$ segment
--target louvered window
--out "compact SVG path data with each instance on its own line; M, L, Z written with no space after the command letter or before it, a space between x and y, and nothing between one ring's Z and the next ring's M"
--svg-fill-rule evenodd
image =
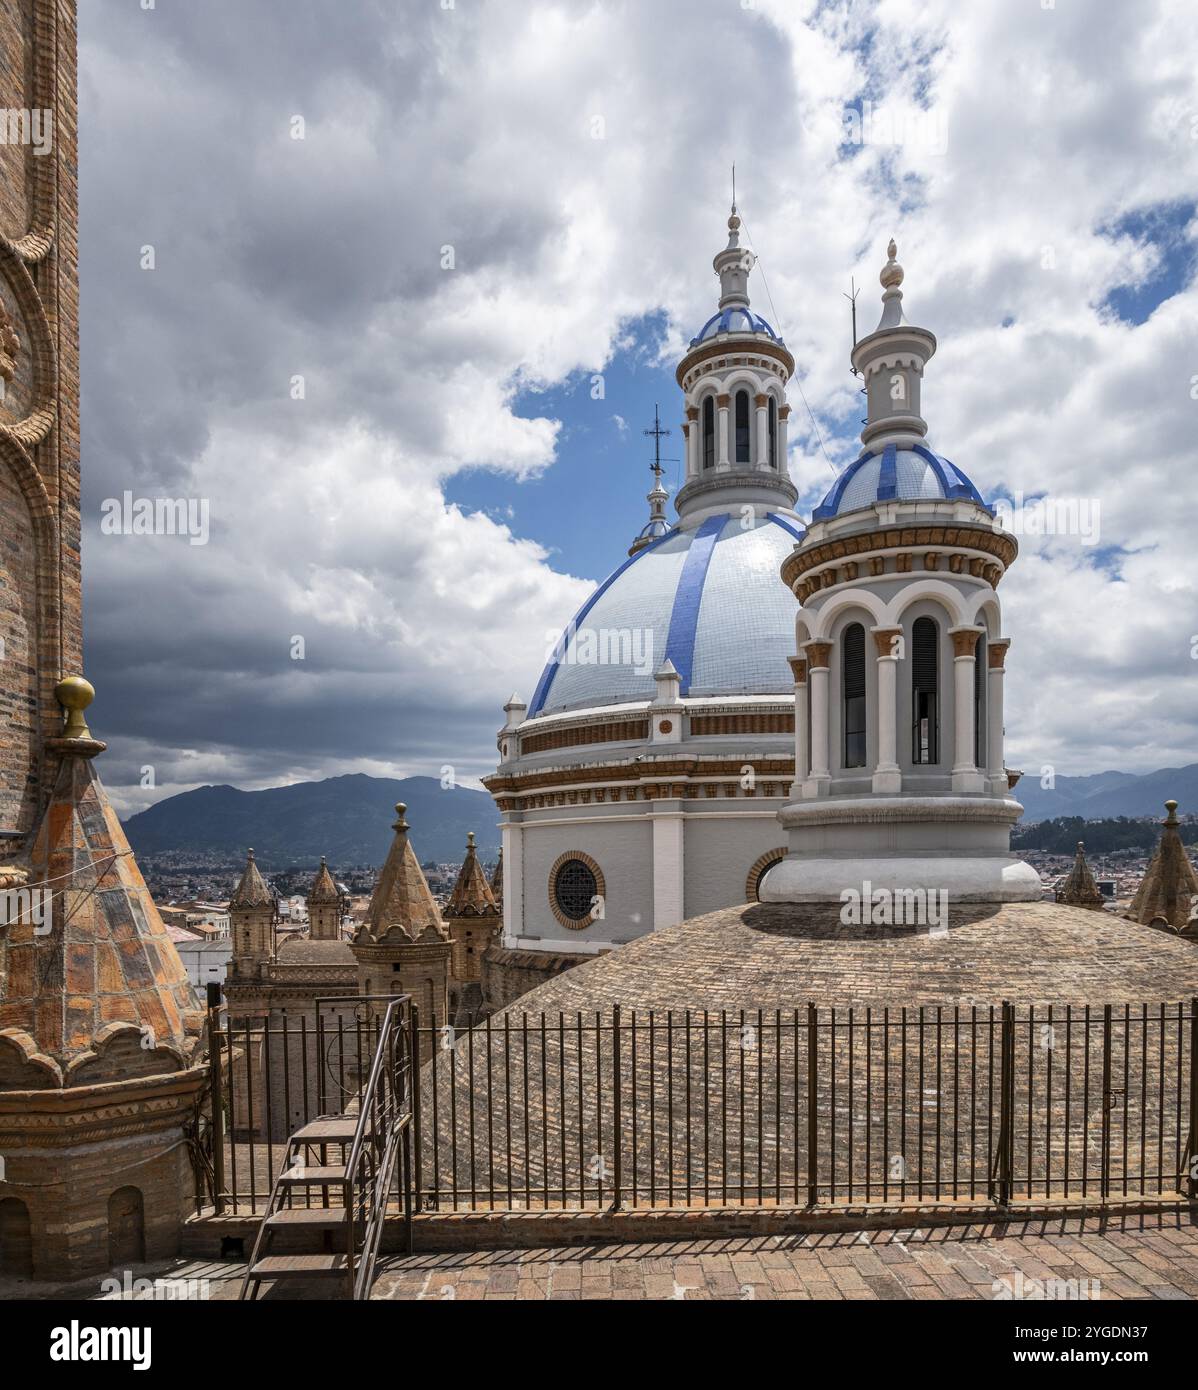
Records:
M979 635L975 648L974 692L975 714L975 764L978 768L985 769L987 760L986 743L985 693L986 643L984 635Z
M750 449L751 432L750 427L750 403L748 390L739 390L735 398L735 462L740 463L749 463L751 458Z
M853 623L843 633L842 644L843 721L844 729L844 766L848 768L866 766L866 699L865 634L862 624Z
M934 764L939 761L938 744L938 659L939 634L936 622L929 617L920 617L914 622L912 630L912 759L915 764Z
M714 399L709 394L703 402L703 468L708 469L714 467L715 461L715 422Z
M768 446L769 454L768 461L771 468L778 468L777 449L777 402L771 395L768 406Z

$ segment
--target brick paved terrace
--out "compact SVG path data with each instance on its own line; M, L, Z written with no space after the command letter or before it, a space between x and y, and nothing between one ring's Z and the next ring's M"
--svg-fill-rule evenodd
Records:
M382 1258L373 1294L375 1300L914 1300L1043 1298L1046 1280L1062 1281L1056 1293L1100 1300L1186 1300L1198 1297L1198 1216L1181 1208L1150 1215L1057 1218L916 1230L847 1231L785 1236L697 1239L635 1244L418 1254ZM220 1301L236 1298L244 1268L240 1263L193 1260L136 1268L134 1278L198 1281L195 1296ZM0 1281L0 1298L98 1298L99 1279L62 1286ZM321 1283L263 1289L264 1299L324 1299L337 1296L337 1289Z

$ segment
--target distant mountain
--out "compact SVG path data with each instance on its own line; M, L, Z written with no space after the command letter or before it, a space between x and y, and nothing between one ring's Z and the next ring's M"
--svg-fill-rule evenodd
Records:
M1176 799L1181 813L1198 813L1198 762L1178 768L1168 768L1141 775L1110 771L1080 777L1056 776L1054 788L1044 789L1030 768L1015 788L1014 795L1025 807L1024 822L1067 816L1080 816L1089 819L1150 816L1163 817L1165 800Z
M413 846L420 861L461 861L468 831L474 831L482 859L493 859L499 851L498 812L489 793L469 788L443 789L436 778L414 777L397 780L354 774L250 792L226 785L202 787L164 799L130 818L123 827L135 852L142 855L191 850L224 853L239 859L250 845L266 868L315 863L322 853L334 864L381 864L392 841L395 803L405 802Z

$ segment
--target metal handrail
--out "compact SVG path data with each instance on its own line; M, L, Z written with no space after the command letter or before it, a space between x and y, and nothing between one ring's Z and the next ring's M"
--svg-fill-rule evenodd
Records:
M344 1170L345 1202L347 1209L347 1272L353 1298L360 1299L368 1294L399 1144L410 1123L410 1111L403 1111L401 1088L404 1056L397 1067L396 1042L398 1038L402 1050L407 1037L406 1015L411 1003L409 996L390 997L380 1028L369 1078L361 1093L358 1121ZM364 1180L359 1180L359 1171L371 1155L375 1160L373 1172ZM359 1219L362 1225L362 1249L355 1249ZM363 1215L356 1215L360 1197Z

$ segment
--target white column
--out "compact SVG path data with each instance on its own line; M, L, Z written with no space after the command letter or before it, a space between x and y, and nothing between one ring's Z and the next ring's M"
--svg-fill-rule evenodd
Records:
M902 635L901 629L876 627L872 629L876 645L878 742L877 747L877 763L873 776L872 790L876 793L896 794L902 791L902 776L897 759L897 675Z
M787 404L778 408L777 437L777 470L785 476L787 472L787 427L790 408Z
M757 425L757 437L756 468L761 469L769 469L768 410L768 396L759 393L755 397Z
M984 778L977 768L975 760L975 655L977 639L983 629L976 627L960 627L949 630L954 649L954 699L953 716L955 756L952 771L952 788L954 792L976 793L984 790Z
M698 476L701 469L700 450L700 428L698 407L687 407L687 421L683 427L686 433L687 446L686 451L686 472L689 480Z
M651 817L653 829L653 929L657 931L684 921L684 820L681 800L655 802Z
M726 471L730 468L729 457L729 416L730 396L726 394L717 395L718 416L717 469Z
M809 773L807 662L803 657L788 658L794 676L795 706L794 720L795 738L795 775L790 791L791 800L801 798L803 785Z
M523 826L512 818L520 813L507 812L501 826L503 857L503 946L510 948L515 946L517 937L522 934L524 921L523 886Z
M803 792L806 797L815 797L828 794L830 784L829 757L829 668L831 642L809 642L804 647L809 663L810 685L810 768Z
M1004 757L1004 696L1005 656L1010 641L1003 639L989 642L987 649L989 659L987 712L988 724L987 753L989 788L992 794L1006 796L1009 790Z

